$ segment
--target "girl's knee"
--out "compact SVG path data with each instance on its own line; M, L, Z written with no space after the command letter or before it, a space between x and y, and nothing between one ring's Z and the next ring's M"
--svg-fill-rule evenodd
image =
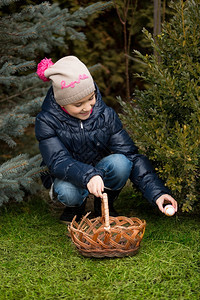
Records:
M65 187L61 187L56 191L58 200L59 201L66 205L67 206L74 206L78 205L79 201L80 200L71 193L69 193L69 190L64 188Z
M87 191L81 191L77 188L73 188L69 186L69 183L61 181L59 183L57 182L54 186L54 190L57 195L58 200L67 206L80 206L83 202L86 196Z
M113 158L112 160L113 166L116 172L125 173L130 173L132 168L132 162L129 160L128 159L125 155L121 154L113 154Z

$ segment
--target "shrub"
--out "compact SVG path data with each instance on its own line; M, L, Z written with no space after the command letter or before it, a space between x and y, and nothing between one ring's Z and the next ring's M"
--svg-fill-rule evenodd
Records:
M140 150L150 158L154 163L155 168L160 176L166 183L181 206L183 211L192 211L199 202L200 183L199 185L200 145L200 83L199 79L200 71L200 4L198 0L185 1L181 0L175 3L171 2L171 6L174 11L174 16L170 21L163 24L162 30L161 34L154 38L147 30L143 30L146 37L150 41L155 53L154 55L144 55L137 51L135 52L142 62L146 64L146 71L142 74L136 74L146 82L146 90L141 90L137 89L130 104L120 100L125 114L121 115L123 121Z

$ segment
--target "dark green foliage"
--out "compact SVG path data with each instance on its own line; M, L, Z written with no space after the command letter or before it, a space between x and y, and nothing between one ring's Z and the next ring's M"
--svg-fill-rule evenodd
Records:
M117 109L118 107L115 96L118 95L124 96L126 90L125 71L125 66L124 43L123 29L116 12L114 5L113 5L110 10L101 15L97 13L89 17L86 22L86 26L83 30L87 38L79 48L78 41L69 44L69 51L81 58L88 67L98 63L100 64L99 70L95 71L93 75L106 102L113 107ZM148 29L152 29L152 25L153 7L152 3L147 2L142 4L137 1L132 1L131 8L128 14L128 23L127 30L131 35L130 47L132 52L133 48L149 47L151 44L144 39L141 33L142 28L145 24ZM94 3L96 1L66 1L59 0L63 7L67 7L73 12L80 4L83 6ZM133 84L130 89L133 93L133 88L138 79L132 77L133 72L138 71L138 68L143 70L140 64L132 60L129 60L130 74ZM118 1L123 9L124 1ZM136 6L136 10L134 11L135 6Z
M152 55L143 55L136 51L137 56L146 64L146 72L138 76L146 81L147 85L147 90L136 90L132 104L127 105L122 103L125 114L122 118L126 124L134 140L141 150L155 162L156 169L171 190L181 206L183 211L191 211L199 201L200 184L199 186L199 173L200 157L199 153L200 139L200 56L199 48L200 46L200 4L198 0L190 1L179 1L171 6L175 10L175 14L171 21L165 23L162 29L162 33L157 37L155 43L150 33L143 29L144 33L156 51L156 56Z
M72 44L69 44L69 51L82 59L86 65L91 66L97 63L101 64L101 68L93 74L94 78L98 85L105 101L117 110L119 110L119 105L116 100L116 95L125 98L126 92L125 60L124 47L124 40L123 27L119 20L114 4L110 9L103 14L98 14L98 12L88 18L86 22L86 26L83 30L87 38L79 47L78 41ZM141 72L145 69L142 64L138 62L132 54L133 49L138 49L142 52L152 53L149 40L145 39L141 29L145 26L150 32L153 32L153 1L142 1L132 0L130 3L127 19L127 36L130 36L129 68L130 88L132 94L136 85L143 87L143 83L140 79L133 76L134 72ZM74 11L79 5L84 6L96 2L83 0L78 1L67 1L59 0L59 3L61 3L62 7L68 7L70 11ZM124 0L118 0L117 3L120 8L120 12L124 7ZM169 17L172 12L167 6L165 14L165 17ZM166 1L168 4L169 0Z

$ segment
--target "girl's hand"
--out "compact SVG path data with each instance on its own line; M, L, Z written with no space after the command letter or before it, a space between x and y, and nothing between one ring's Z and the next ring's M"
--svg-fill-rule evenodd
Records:
M161 196L156 200L156 205L157 203L158 207L162 213L164 213L164 209L163 204L167 204L167 203L172 205L174 208L176 213L178 208L178 206L176 200L169 195L167 194L165 194Z
M97 197L101 197L101 198L103 197L102 193L104 190L104 183L102 179L99 175L95 175L97 176L93 176L89 181L87 185L87 188L90 193Z

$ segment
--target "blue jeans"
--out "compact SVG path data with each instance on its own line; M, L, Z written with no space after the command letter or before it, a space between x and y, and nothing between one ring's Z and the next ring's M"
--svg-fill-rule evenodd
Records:
M102 159L95 167L99 169L103 172L103 178L104 184L106 188L114 190L118 190L122 188L126 183L130 175L132 168L132 162L127 159L125 155L119 154L112 154ZM84 201L89 194L88 190L79 187L69 182L61 180L56 178L54 182L54 190L57 195L58 200L67 206L80 206Z

